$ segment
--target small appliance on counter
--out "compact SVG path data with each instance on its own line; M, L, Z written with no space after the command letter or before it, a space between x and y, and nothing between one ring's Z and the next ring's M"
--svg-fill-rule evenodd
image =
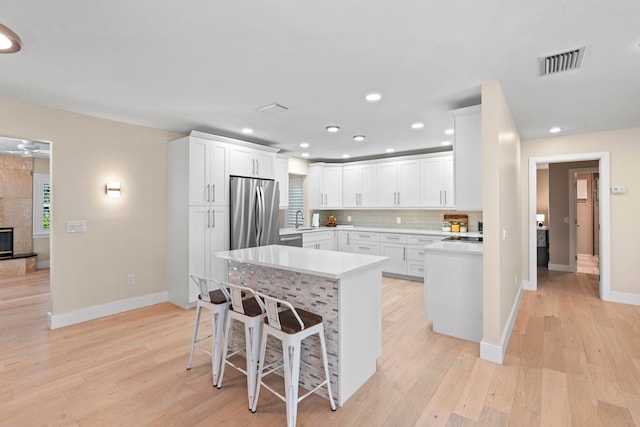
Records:
M314 227L319 227L319 213L314 213L312 216L312 222L311 226Z
M478 232L481 234L483 234L483 221L481 220L479 221L478 222Z
M468 216L461 214L445 214L443 220L442 231L446 232L465 233L468 231L468 226L467 228L468 220Z

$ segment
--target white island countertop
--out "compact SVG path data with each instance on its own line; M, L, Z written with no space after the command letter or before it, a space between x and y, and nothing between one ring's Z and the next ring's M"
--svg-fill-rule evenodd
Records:
M334 279L339 279L374 266L381 265L389 258L385 257L351 253L276 245L240 249L214 253L217 257L233 261L275 268L284 270Z

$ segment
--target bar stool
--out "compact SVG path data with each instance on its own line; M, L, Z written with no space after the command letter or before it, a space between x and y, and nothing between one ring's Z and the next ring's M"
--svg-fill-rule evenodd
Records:
M261 344L256 393L252 408L252 412L256 411L260 389L262 385L286 403L287 421L287 427L294 427L296 423L298 403L326 384L332 411L337 409L332 395L329 377L326 347L322 317L318 315L299 308L294 308L290 303L261 293L257 293L259 297L263 299L266 306L267 317L263 330ZM301 344L304 339L317 333L320 339L324 372L324 381L300 398L298 396ZM265 366L264 362L266 351L267 340L269 335L281 341L283 352L283 359ZM283 367L285 384L285 397L264 383L263 378L280 368ZM310 368L315 368L305 363Z
M196 320L192 343L190 358L187 366L187 370L191 369L196 347L200 349L211 356L213 381L213 386L217 385L221 361L224 327L230 299L226 289L222 287L220 282L214 279L191 275L193 282L198 286L199 292L196 311ZM211 314L211 333L206 336L198 338L199 327L201 316L203 309L209 310ZM211 352L197 344L209 338L212 339Z
M224 336L225 342L221 370L217 386L220 390L222 386L225 368L227 364L247 375L248 405L249 409L255 412L252 405L255 394L260 343L263 323L266 316L264 304L253 290L247 287L228 283L222 285L227 287L231 300L231 306L228 311ZM232 349L230 354L231 329L234 321L243 322L245 333L245 346L239 345ZM228 359L244 351L246 358L246 370L235 364ZM244 294L248 295L246 299L242 299Z

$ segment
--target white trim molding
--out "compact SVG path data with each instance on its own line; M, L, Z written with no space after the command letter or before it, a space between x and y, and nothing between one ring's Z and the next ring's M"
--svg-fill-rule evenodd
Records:
M633 305L640 306L640 294L634 294L616 291L609 291L604 299L611 302L621 303Z
M504 358L512 330L518 313L519 305L521 300L523 288L526 282L522 281L517 295L501 337L500 344L498 345L486 342L484 339L480 342L480 358L498 364L503 364Z
M54 329L104 317L157 304L168 301L168 291L141 296L85 308L70 312L59 314L48 313L48 323L50 329Z
M571 265L559 264L555 264L549 263L548 266L548 270L552 271L569 272L574 272L574 270Z

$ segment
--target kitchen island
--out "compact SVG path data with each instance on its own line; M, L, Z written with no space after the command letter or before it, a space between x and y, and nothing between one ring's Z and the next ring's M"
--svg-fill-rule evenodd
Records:
M243 285L275 297L290 301L293 305L323 316L331 384L334 397L339 405L343 405L376 371L376 360L381 353L382 343L382 322L381 289L382 266L387 258L376 256L275 245L217 252L216 257L228 260L229 282ZM303 343L302 359L322 370L318 337L312 337ZM311 390L318 383L314 373L302 368L300 375L300 385ZM277 348L268 349L267 361L278 356ZM316 393L327 393L323 388Z
M424 285L425 311L424 318L432 321L433 331L439 333L475 342L481 342L483 330L483 243L465 243L458 241L441 241L425 247L425 278Z

